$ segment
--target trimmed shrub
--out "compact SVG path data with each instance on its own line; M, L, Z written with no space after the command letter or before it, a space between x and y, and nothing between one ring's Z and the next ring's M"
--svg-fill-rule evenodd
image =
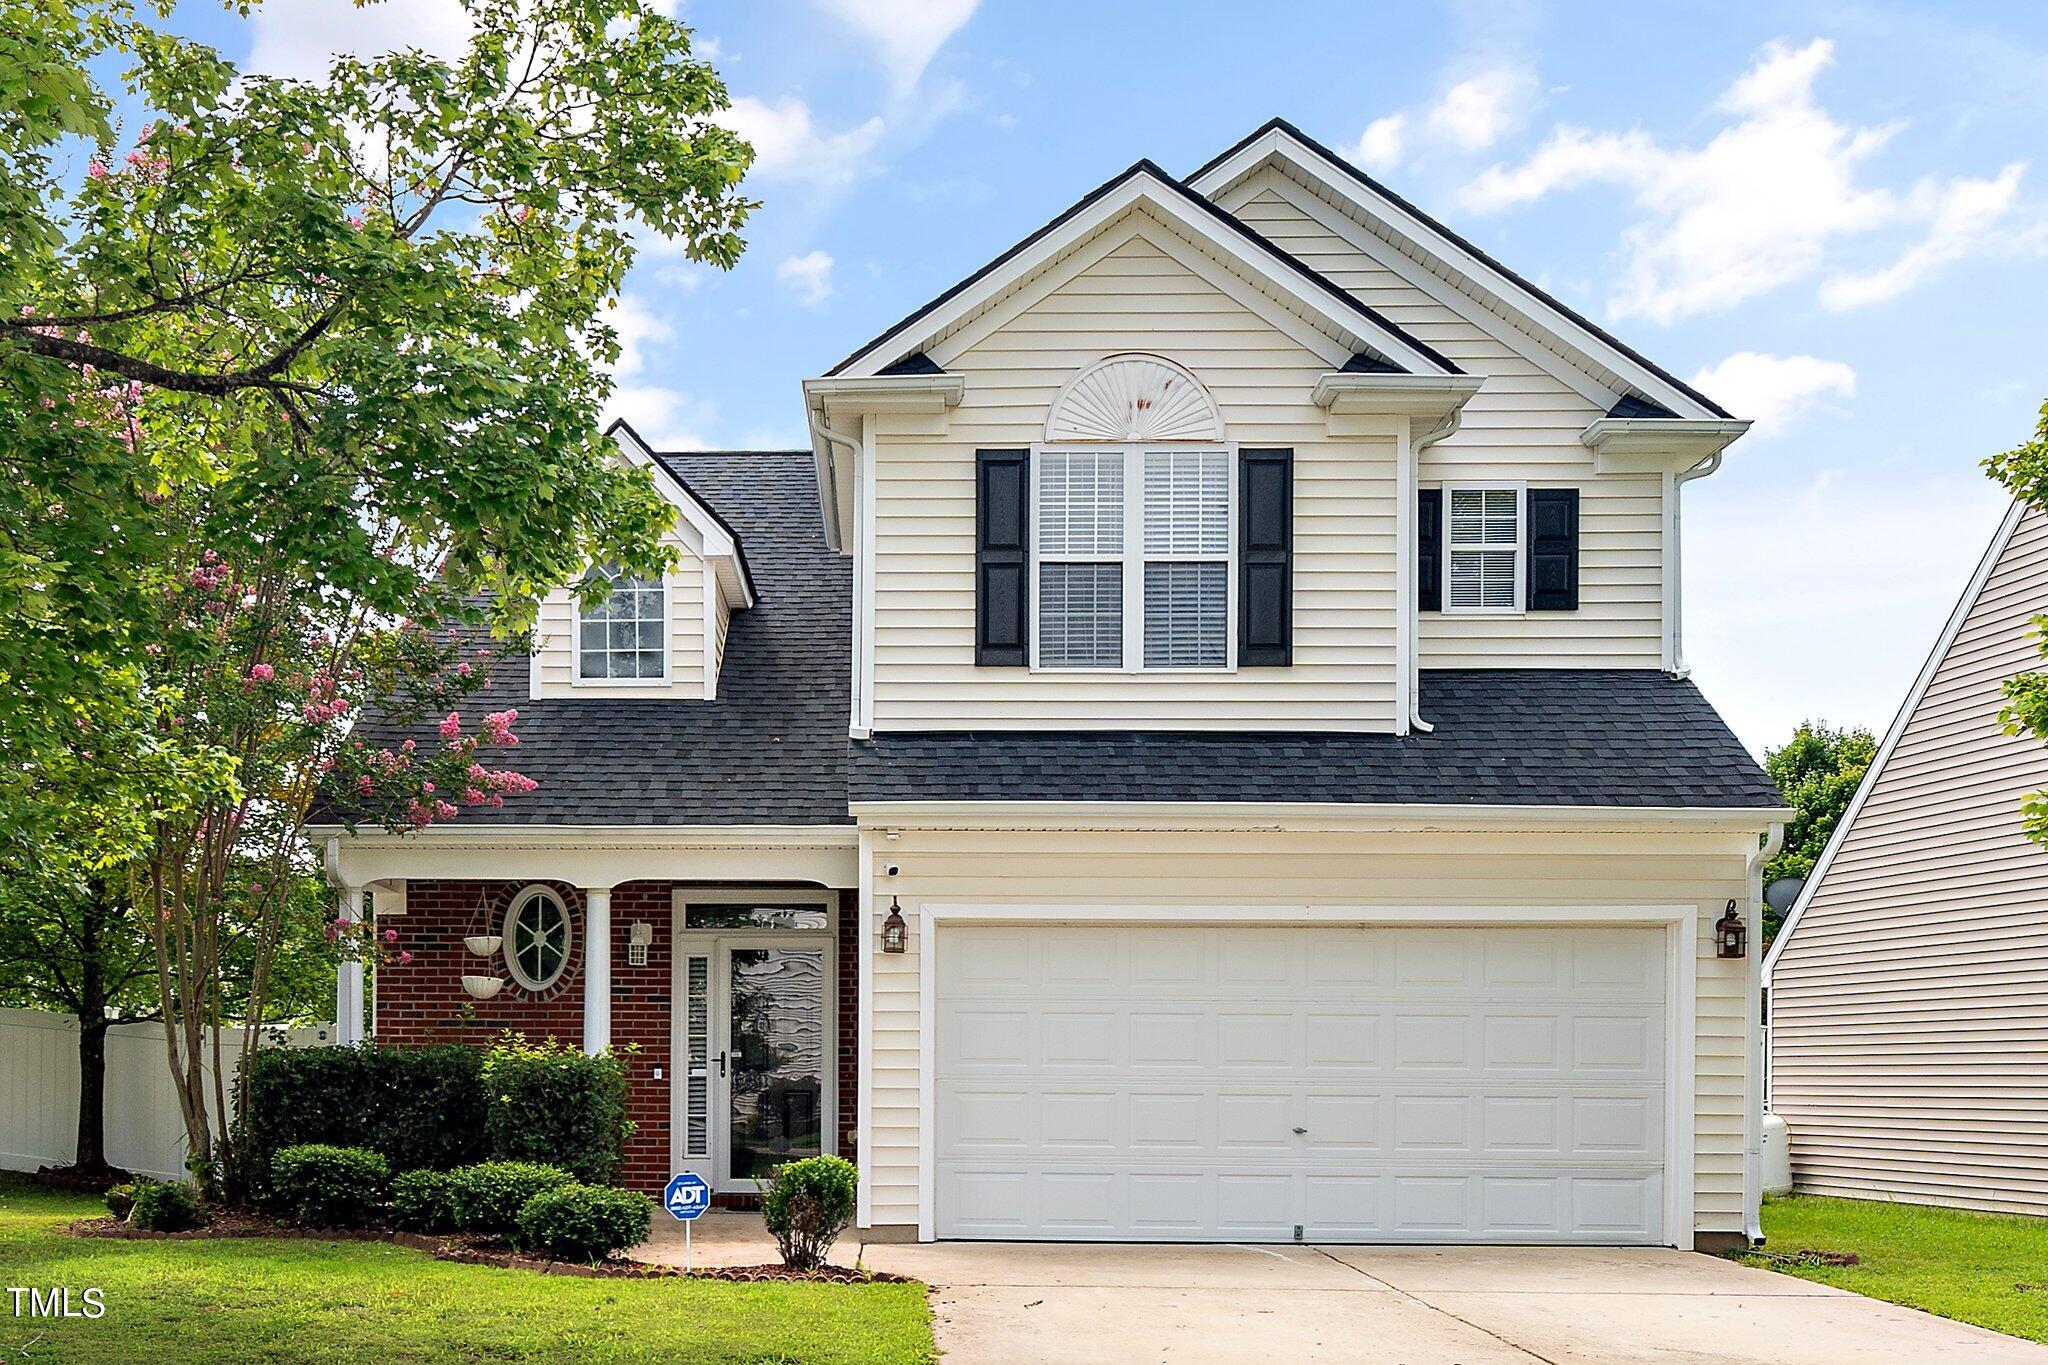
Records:
M114 1185L105 1190L104 1199L108 1210L112 1217L119 1220L125 1220L132 1209L137 1185L149 1182L139 1179L134 1181Z
M457 1043L412 1049L374 1046L263 1049L256 1055L251 1075L249 1140L256 1178L267 1179L280 1148L310 1143L365 1147L383 1154L393 1170L448 1169L490 1157L487 1143L482 1050Z
M538 1194L575 1183L573 1175L559 1167L540 1163L512 1161L495 1161L472 1165L450 1173L455 1215L462 1232L511 1237L517 1232L519 1215L528 1201Z
M360 1227L371 1221L389 1196L390 1168L383 1155L366 1149L319 1144L300 1144L280 1149L273 1159L270 1180L272 1202L294 1220L310 1227Z
M491 1153L496 1161L547 1161L568 1170L580 1181L593 1184L612 1184L622 1167L625 1142L633 1127L626 1115L627 1086L624 1062L612 1053L589 1056L577 1048L552 1040L536 1045L514 1037L489 1050L482 1065L488 1108L487 1123Z
M203 1220L203 1211L194 1186L188 1182L150 1182L136 1184L128 1220L134 1226L160 1232L178 1232L198 1226Z
M446 1234L459 1230L453 1173L428 1170L414 1170L399 1173L392 1181L392 1215L394 1224L403 1230L428 1234Z
M561 1261L593 1262L638 1244L648 1236L652 1206L647 1196L631 1191L572 1183L537 1194L526 1203L518 1215L515 1242L524 1251L541 1253Z
M786 1267L807 1271L821 1265L835 1240L856 1215L857 1171L853 1164L835 1156L817 1156L780 1165L761 1186L763 1219L776 1240Z

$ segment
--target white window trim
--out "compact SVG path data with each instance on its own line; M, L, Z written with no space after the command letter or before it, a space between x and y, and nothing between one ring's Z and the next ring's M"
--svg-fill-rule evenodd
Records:
M658 580L661 597L662 673L657 677L625 678L585 678L581 672L581 629L584 617L583 606L572 590L571 663L571 683L573 687L603 688L668 686L672 680L674 645L673 604L668 574L663 574ZM709 637L707 620L706 650L708 666Z
M1087 443L1033 443L1027 481L1029 493L1028 572L1030 672L1059 675L1149 674L1167 676L1235 673L1238 667L1239 447L1237 442L1177 442ZM1146 555L1144 548L1143 456L1149 451L1184 453L1222 453L1228 456L1226 581L1225 662L1222 666L1149 667L1144 664L1144 567L1147 562L1211 562L1214 555ZM1123 634L1122 663L1116 666L1041 665L1040 658L1040 550L1039 461L1044 454L1113 453L1121 455L1124 480L1124 533L1120 555L1053 555L1043 562L1103 563L1115 559L1122 567Z
M547 885L536 884L527 887L517 894L506 910L501 927L503 942L502 956L512 982L528 993L541 993L552 989L561 982L574 956L576 935L575 916L562 896ZM565 927L562 962L554 974L543 983L529 977L518 963L513 948L513 924L520 914L530 903L543 898L553 901L563 914Z
M1442 573L1441 614L1460 616L1519 617L1526 616L1527 542L1527 484L1522 481L1499 480L1479 481L1442 482L1440 543L1442 550ZM1453 548L1451 537L1451 511L1455 492L1482 492L1511 490L1516 496L1513 584L1515 601L1511 607L1457 607L1452 604L1451 575Z

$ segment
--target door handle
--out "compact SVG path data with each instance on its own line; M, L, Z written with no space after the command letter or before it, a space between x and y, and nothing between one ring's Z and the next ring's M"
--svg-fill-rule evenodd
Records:
M1306 1135L1308 1130L1304 1127L1296 1126L1292 1130L1295 1135Z
M727 1053L722 1051L718 1054L717 1061L720 1079L727 1077Z

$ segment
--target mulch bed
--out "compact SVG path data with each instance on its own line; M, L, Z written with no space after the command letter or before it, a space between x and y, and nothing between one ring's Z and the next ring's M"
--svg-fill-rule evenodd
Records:
M420 1234L386 1229L309 1229L260 1215L236 1211L214 1211L205 1226L180 1232L159 1232L135 1227L109 1216L77 1220L68 1229L75 1236L131 1240L196 1240L253 1238L385 1242L425 1252L445 1261L583 1278L653 1279L684 1278L747 1282L792 1281L845 1284L910 1283L909 1277L832 1265L804 1273L777 1264L694 1268L686 1273L681 1267L614 1258L594 1264L553 1261L520 1255L500 1241Z
M1860 1264L1860 1256L1855 1253L1820 1250L1801 1250L1796 1252L1782 1253L1764 1251L1748 1253L1752 1258L1775 1266L1812 1266L1847 1267Z

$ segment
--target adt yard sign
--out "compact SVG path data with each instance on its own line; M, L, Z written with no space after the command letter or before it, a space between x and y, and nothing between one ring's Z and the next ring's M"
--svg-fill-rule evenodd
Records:
M710 1187L702 1177L690 1172L674 1175L666 1186L664 1200L667 1211L676 1219L688 1222L701 1216L709 1207Z

